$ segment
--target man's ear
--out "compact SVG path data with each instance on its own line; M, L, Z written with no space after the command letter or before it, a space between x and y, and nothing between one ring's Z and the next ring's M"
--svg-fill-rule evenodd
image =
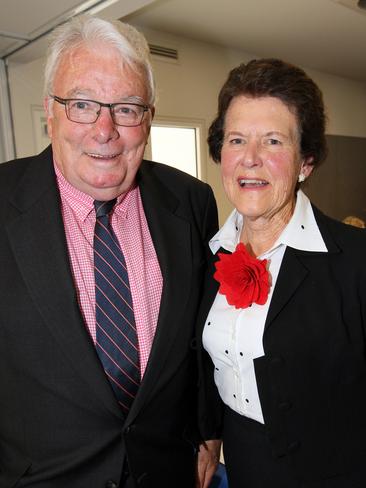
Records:
M151 120L153 120L155 113L155 106L153 106L150 108L151 114Z
M46 116L47 122L47 129L48 135L51 139L52 137L52 125L51 121L53 117L52 110L52 101L49 97L45 97L43 101L43 105Z
M152 123L155 113L155 107L153 106L151 107L150 108L151 118L149 127L148 128L148 134L150 134ZM145 146L148 143L147 140Z
M43 107L46 114L47 118L52 115L52 109L51 104L53 100L48 96L46 96L43 100Z

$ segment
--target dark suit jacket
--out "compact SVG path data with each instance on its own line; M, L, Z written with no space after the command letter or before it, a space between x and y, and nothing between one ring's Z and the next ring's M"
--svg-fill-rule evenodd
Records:
M351 472L366 461L366 359L365 355L366 313L366 232L330 219L314 207L314 212L319 228L329 252L305 252L290 248L286 250L267 317L263 339L265 356L254 360L258 388L266 426L274 455L278 457L286 456L296 477L301 480L319 480L339 474ZM212 302L219 286L212 280L210 293ZM210 301L206 299L206 316Z
M194 329L208 259L207 242L217 229L217 213L212 191L207 185L164 165L143 161L137 176L146 216L161 268L164 282L157 330L147 368L137 397L126 420L118 407L81 316L73 283L50 147L40 155L0 165L0 301L0 488L22 487L43 488L113 488L120 483L123 460L127 457L130 472L137 487L192 487L195 468L195 450L199 435L197 429L197 372ZM211 436L202 424L200 434Z

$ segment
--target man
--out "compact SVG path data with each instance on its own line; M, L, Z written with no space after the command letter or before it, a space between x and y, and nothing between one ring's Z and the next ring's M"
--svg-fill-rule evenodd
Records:
M57 28L49 51L45 73L45 103L51 146L38 156L3 164L0 168L1 275L0 282L0 487L65 488L165 487L186 488L195 486L198 441L214 438L215 432L202 422L198 427L196 390L198 383L194 334L198 306L201 298L208 261L207 241L216 231L217 217L213 194L208 186L166 166L142 160L154 111L154 87L146 40L127 24L114 24L92 17L79 17ZM215 467L217 442L202 443L198 456L199 487L207 487Z

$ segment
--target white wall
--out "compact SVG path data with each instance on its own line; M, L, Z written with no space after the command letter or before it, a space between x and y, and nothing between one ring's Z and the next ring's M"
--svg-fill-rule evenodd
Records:
M0 163L6 160L13 159L15 155L13 133L11 113L9 101L9 95L7 75L5 62L0 58Z
M366 137L366 83L356 81L327 74L305 68L307 73L310 75L322 90L327 111L328 119L328 127L327 134L358 137Z
M35 132L37 128L34 125L32 119L32 109L42 107L43 103L43 77L44 57L26 64L10 63L8 68L10 87L10 93L12 109L15 138L16 153L17 157L25 157L39 152L36 143L36 136Z
M150 43L164 45L178 49L179 55L178 63L153 59L158 91L157 115L164 117L183 117L203 120L207 132L207 130L216 112L218 92L226 78L229 70L239 63L251 59L256 56L249 53L225 49L221 47L161 33L144 30L145 35ZM305 67L306 71L313 77L323 92L329 118L328 134L366 137L366 84L310 70ZM18 157L32 154L36 151L33 131L31 105L42 105L42 82L43 58L26 65L13 65L9 67L17 153ZM203 172L208 183L213 187L219 206L221 222L226 217L231 208L222 190L219 171L219 167L209 160L206 149L207 159L204 163L206 167Z
M157 114L163 116L184 116L204 119L207 130L216 113L218 93L228 74L229 70L241 62L245 62L257 56L243 51L228 50L221 47L152 31L143 30L150 43L164 45L178 49L179 55L179 61L176 65L169 62L154 60L154 65L159 97L157 105ZM329 121L327 134L366 137L366 83L353 81L304 68L319 86L323 93ZM209 158L207 153L206 169L204 173L207 181L213 188L218 202L221 223L231 210L231 206L222 190L219 169Z

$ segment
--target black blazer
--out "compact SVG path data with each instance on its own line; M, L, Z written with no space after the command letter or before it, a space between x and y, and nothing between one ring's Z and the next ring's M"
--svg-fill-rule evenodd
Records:
M43 488L113 488L120 483L123 460L127 458L133 486L154 488L158 486L186 488L193 485L195 466L195 450L199 435L197 429L197 369L194 333L197 310L201 298L208 259L207 242L217 229L217 212L212 192L208 185L166 166L144 161L137 176L147 220L160 264L164 282L156 335L145 374L137 397L126 419L120 411L81 316L73 283L53 166L51 148L37 156L0 165L0 413L0 488L22 487ZM211 436L205 426L201 425L201 434Z
M254 360L258 388L265 422L274 456L287 457L296 477L301 480L318 480L354 470L366 460L366 359L365 355L366 313L366 232L328 218L317 209L313 208L316 220L329 252L305 252L290 248L286 249L267 317L263 339L265 356ZM206 316L219 285L212 279L210 292L211 300L206 299Z

